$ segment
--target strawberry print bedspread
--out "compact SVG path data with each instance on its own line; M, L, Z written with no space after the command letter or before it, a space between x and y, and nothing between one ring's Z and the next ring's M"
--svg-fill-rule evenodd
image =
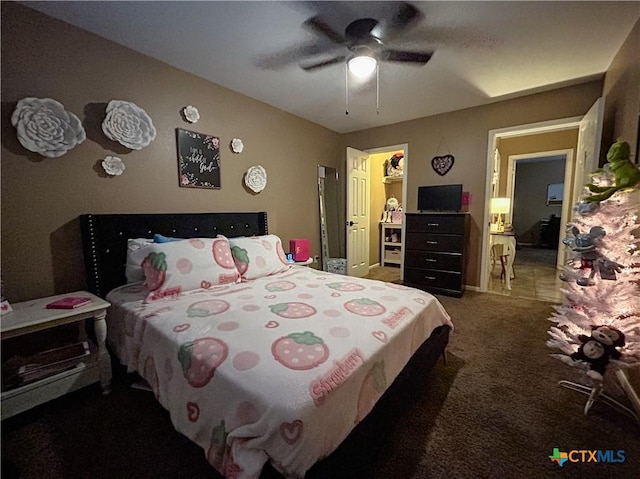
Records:
M149 304L142 304L146 291L138 284L122 286L109 294L108 339L121 361L148 381L157 399L169 412L175 428L202 447L209 462L227 478L257 478L267 459L286 477L302 477L313 464L333 451L366 415L424 340L440 325L452 326L449 316L435 297L420 290L378 281L348 277L296 266L288 271L243 283L216 287Z

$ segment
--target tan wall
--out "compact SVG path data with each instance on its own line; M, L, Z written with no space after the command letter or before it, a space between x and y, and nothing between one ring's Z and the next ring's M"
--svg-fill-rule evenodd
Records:
M609 146L618 139L629 142L632 149L632 154L637 155L640 142L639 134L640 108L640 47L640 19L635 25L625 42L612 62L605 77L603 92L605 99L605 127L603 131L603 142L601 163L605 161ZM636 164L640 161L636 155L635 160Z
M462 183L465 191L472 193L472 203L469 208L472 217L470 239L470 260L467 272L467 284L479 287L481 238L485 194L488 135L490 130L550 120L584 115L601 94L602 81L593 81L588 83L458 111L342 135L343 147L350 146L363 150L407 143L410 159L405 174L407 183L407 196L404 200L407 212L416 212L418 186ZM442 148L445 143L455 158L454 167L443 177L434 172L431 166L431 157L445 153Z
M77 217L86 213L268 211L270 231L281 236L287 249L289 238L304 237L311 239L312 255L320 252L317 188L317 164L341 168L344 156L337 133L196 77L12 2L2 2L2 153L1 176L2 195L1 214L2 277L6 296L14 302L85 287L84 273ZM10 120L17 101L28 96L54 98L79 117L87 130L87 140L60 158L45 158L21 148ZM221 141L221 190L180 188L178 184L175 132L176 127L219 136ZM148 112L157 130L157 139L141 151L130 151L107 139L100 129L105 106L112 98L133 101ZM269 175L265 191L255 196L243 187L243 174L251 165L262 164ZM100 173L99 163L106 155L121 156L126 165L125 174L109 179ZM195 105L201 113L201 120L192 126L181 119L180 110L187 105ZM227 147L234 136L242 139L246 148L241 155L233 154Z
M567 149L574 149L574 158L577 147L578 128L561 131L522 136L510 138L500 138L497 145L501 156L498 196L505 196L507 187L507 180L508 162L509 156Z

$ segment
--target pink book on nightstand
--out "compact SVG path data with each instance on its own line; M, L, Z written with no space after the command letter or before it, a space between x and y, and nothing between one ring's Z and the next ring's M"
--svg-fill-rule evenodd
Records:
M48 309L73 309L89 304L92 300L88 297L65 297L47 304L46 307Z

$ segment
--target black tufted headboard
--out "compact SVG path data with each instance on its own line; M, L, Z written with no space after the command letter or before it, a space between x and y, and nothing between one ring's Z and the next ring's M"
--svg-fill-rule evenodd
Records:
M229 237L263 235L268 233L267 216L266 212L242 212L236 213L122 214L89 214L80 216L80 220L88 290L101 297L105 297L110 290L126 283L125 271L127 248L127 240L131 238L152 238L155 233L169 236L185 238L204 237L214 237L219 234Z

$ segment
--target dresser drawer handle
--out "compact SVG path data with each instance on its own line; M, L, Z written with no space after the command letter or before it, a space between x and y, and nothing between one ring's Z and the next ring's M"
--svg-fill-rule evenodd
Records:
M425 261L426 262L436 263L438 261L435 259L426 258Z
M439 226L439 223L427 223L427 226L437 226L435 227Z
M437 277L429 276L425 276L425 279L431 280L435 280L436 278Z
M436 241L426 241L427 244L436 245L439 243Z

